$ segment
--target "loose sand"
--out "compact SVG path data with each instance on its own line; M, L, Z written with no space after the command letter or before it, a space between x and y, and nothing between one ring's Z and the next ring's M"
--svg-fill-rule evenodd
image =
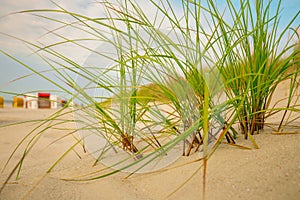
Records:
M58 126L62 129L48 129L41 136L26 158L22 170L20 179L16 181L13 176L0 195L0 199L101 199L148 200L167 199L186 200L201 199L202 193L202 170L196 172L202 163L198 162L182 165L196 159L197 155L181 158L165 170L143 174L136 174L128 178L126 173L120 173L98 180L82 182L61 180L73 178L96 171L104 167L100 164L93 167L93 159L88 153L84 153L81 147L77 147L72 151L48 174L45 173L57 159L72 145L77 142L71 135L61 138L76 126L72 123L68 123ZM267 129L254 137L260 149L254 149L249 140L244 140L242 135L238 136L237 143L251 148L251 150L242 149L222 143L215 153L208 162L206 200L227 199L233 200L248 199L263 200L267 199L280 200L300 199L300 134L274 135L271 129ZM2 169L10 155L18 143L37 124L29 123L0 128L0 169ZM57 110L32 110L5 108L0 110L0 118L1 124L25 120L45 118ZM18 151L0 175L0 185L4 182L17 161L21 158L22 152ZM195 172L194 176L181 189L171 194ZM278 122L279 118L275 116L271 119ZM288 93L282 92L280 98ZM286 89L287 85L281 88ZM24 149L24 145L20 148Z

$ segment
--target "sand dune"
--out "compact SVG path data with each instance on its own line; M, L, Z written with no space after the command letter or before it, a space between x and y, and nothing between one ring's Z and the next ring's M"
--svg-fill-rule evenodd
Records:
M202 170L195 172L201 166L201 162L188 163L196 159L197 155L182 157L166 169L150 173L136 174L128 178L126 173L119 173L102 179L90 181L67 181L62 179L72 179L105 168L100 164L93 166L94 159L88 153L84 153L82 148L78 146L72 151L48 174L46 172L57 159L72 145L77 142L71 135L63 137L75 128L75 124L71 122L60 125L60 129L53 129L45 130L26 158L23 167L19 181L14 179L16 173L0 195L0 199L112 199L125 199L148 200L167 199L186 200L201 199L202 193ZM235 200L246 199L262 199L285 200L300 199L300 134L274 135L269 127L254 137L260 148L255 150L249 141L244 140L242 134L238 137L237 144L252 148L248 150L235 147L223 143L208 162L207 185L206 196L208 200L227 199ZM36 122L29 123L0 128L0 167L3 168L9 156L20 140L36 126ZM5 108L0 110L0 120L2 124L27 120L34 120L43 119L58 110L33 110ZM0 183L2 184L21 157L22 151L18 150L1 174ZM180 189L172 194L175 190L187 180L194 172L194 176ZM279 116L275 116L271 119L278 122ZM283 85L281 89L286 89ZM21 149L25 148L24 144Z

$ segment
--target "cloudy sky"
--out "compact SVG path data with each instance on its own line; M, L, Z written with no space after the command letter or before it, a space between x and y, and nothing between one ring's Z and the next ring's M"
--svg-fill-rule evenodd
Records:
M39 42L45 44L49 44L61 40L59 38L47 33L51 30L59 27L57 23L50 23L48 20L26 14L10 14L21 10L34 9L57 8L54 4L47 0L19 0L15 1L9 0L0 0L0 49L12 55L17 57L25 63L35 69L42 70L47 69L37 56L32 54L29 48L23 43L6 35L7 34L15 36L34 43ZM22 93L34 90L48 90L57 88L51 84L35 75L15 81L17 79L32 72L29 70L17 63L0 52L0 92L0 96L8 96L2 93L1 92L6 91L11 92ZM67 10L79 13L87 16L96 17L103 16L104 11L99 4L92 0L55 0L55 2ZM283 0L282 7L282 20L292 18L290 17L299 11L300 0ZM81 51L67 45L61 49L67 56L71 56L78 64L83 63L88 56L88 52ZM71 31L67 29L57 31L59 34L66 35L71 38L84 37L84 33ZM148 13L152 12L147 0L142 0L142 5ZM54 74L50 72L45 74L52 79L55 79ZM60 15L56 15L56 18L62 19L66 16ZM90 48L96 48L98 44L93 46L93 44L89 42ZM179 5L178 0L174 0L174 6ZM54 16L54 14L48 16Z
M40 71L47 69L45 65L38 57L31 53L31 50L27 47L29 46L4 34L7 34L15 36L34 43L40 42L45 44L56 43L58 38L48 36L52 34L45 35L49 30L53 30L59 26L55 23L51 23L38 17L35 17L28 14L14 14L14 12L31 9L40 9L57 8L54 4L47 0L22 0L16 1L4 0L0 0L0 45L2 50L11 54L30 66ZM31 74L32 72L6 56L0 53L0 91L7 91L11 92L22 93L37 90L44 90L57 89L52 84L36 75L32 75L25 78L21 78L25 75ZM100 6L95 5L94 1L90 0L60 0L55 2L70 11L77 12L92 17L104 14L101 10ZM75 57L79 63L84 61L84 55L83 55ZM77 33L66 33L67 29L64 33L60 32L62 34L70 36ZM53 73L49 72L45 74L51 78L54 78ZM63 51L67 53L74 51L66 48ZM63 16L58 16L58 18L63 18ZM8 95L2 94L3 97Z

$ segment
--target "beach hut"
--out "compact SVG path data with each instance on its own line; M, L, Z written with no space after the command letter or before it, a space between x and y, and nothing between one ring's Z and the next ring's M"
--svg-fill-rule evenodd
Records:
M62 99L61 102L61 107L64 107L67 103L68 102L64 99Z
M24 106L24 98L18 97L13 97L13 108L23 108Z
M1 95L0 98L0 108L4 108L4 99Z
M37 95L29 94L27 94L24 96L25 100L25 107L29 109L37 109L38 107L38 100Z
M50 95L50 99L51 105L49 106L53 109L56 109L58 107L57 103L58 105L57 101L58 97L57 99L57 95Z
M38 93L38 108L51 108L50 95L50 93Z

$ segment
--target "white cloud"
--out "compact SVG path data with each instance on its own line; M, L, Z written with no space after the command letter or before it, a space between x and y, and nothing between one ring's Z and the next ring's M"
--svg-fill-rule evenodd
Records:
M49 30L54 30L62 26L62 24L28 14L13 14L0 18L0 32L21 38L27 41L35 43L38 42L47 45L62 41L63 39L53 34L47 34ZM92 17L101 17L105 14L102 4L93 0L56 0L55 2L60 6L69 11ZM54 4L47 0L19 0L21 1L1 0L0 16L24 10L43 9L53 9L57 8ZM12 38L0 34L0 41L1 49L17 54L28 54L30 51L25 47L23 43ZM67 56L72 56L76 61L81 62L85 59L88 52L82 50L82 48L77 48L73 45L61 45L56 47L56 49L62 51ZM55 31L55 33L68 39L85 38L93 38L94 37L82 31L71 28L63 28ZM146 13L150 20L154 20L155 11L155 7L147 0L136 1L141 8ZM48 12L44 12L42 13L34 13L51 17L54 19L60 20L68 23L77 20L67 15ZM100 43L94 42L84 42L84 45L93 49L98 47ZM102 33L106 30L101 26L101 31ZM115 2L124 3L124 1L116 0ZM109 3L113 3L114 1L109 1ZM166 25L165 28L170 25Z

